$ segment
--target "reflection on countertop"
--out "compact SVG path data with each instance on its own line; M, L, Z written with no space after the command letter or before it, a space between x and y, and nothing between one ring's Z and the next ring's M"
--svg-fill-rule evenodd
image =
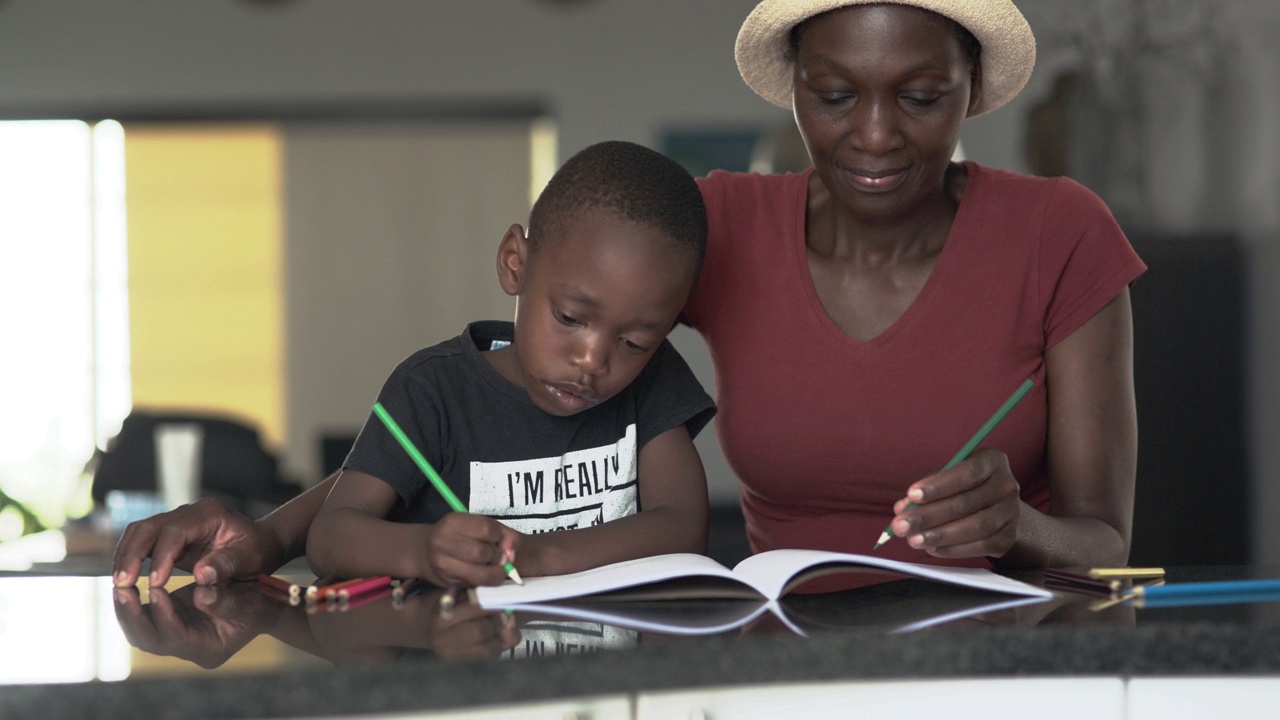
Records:
M165 587L116 591L105 576L0 575L0 717L134 717L153 713L186 717L283 717L418 712L472 707L707 688L740 688L799 683L1024 676L1081 677L1280 675L1280 633L1275 602L1142 610L1123 603L1095 611L1096 596L1060 592L1050 601L987 612L955 611L995 599L956 596L956 589L916 580L902 580L840 593L787 597L785 611L802 636L771 611L705 634L664 633L566 615L483 612L462 598L446 618L438 590L424 585L399 602L388 594L345 607L293 605L250 582L200 589L184 574ZM1280 576L1264 568L1169 568L1169 582ZM726 608L662 602L659 614L671 618L715 615ZM640 607L612 610L634 620ZM1038 572L1018 576L1035 583Z
M442 590L420 582L401 597L385 591L351 604L290 602L256 581L213 587L198 587L186 575L173 578L165 588L113 588L108 577L0 575L0 648L0 685L83 682L182 676L209 676L383 665L404 661L535 660L698 641L698 637L820 636L839 633L888 634L1058 625L1071 627L1108 626L1120 630L1153 623L1215 623L1242 626L1273 624L1280 616L1280 602L1137 610L1127 603L1100 604L1094 596L1060 592L1050 601L1010 603L1007 598L910 578L839 593L788 596L780 609L745 601L664 601L602 604L582 603L540 613L484 611L462 593L452 610L442 611ZM1172 577L1190 579L1258 576L1258 569L1171 569ZM298 575L286 579L306 586L315 577Z

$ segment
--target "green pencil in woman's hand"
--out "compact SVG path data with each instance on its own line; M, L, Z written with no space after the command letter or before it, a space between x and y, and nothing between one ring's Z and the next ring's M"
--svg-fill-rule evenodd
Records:
M973 451L1027 393L1035 384L1028 377L1013 394L986 422L975 434L940 471L945 471L955 466L967 458ZM892 526L891 522L881 534L873 549L877 549L892 537ZM909 502L906 510L918 505L913 502Z
M452 491L444 480L429 463L379 401L372 406L375 413L419 468L424 473L453 511L465 513L469 511ZM513 564L509 560L504 562L503 568L507 575L515 582L522 585L523 581Z

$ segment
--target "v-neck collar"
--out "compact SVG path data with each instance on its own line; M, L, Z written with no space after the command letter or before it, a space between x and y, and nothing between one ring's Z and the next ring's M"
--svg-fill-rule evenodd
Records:
M966 188L943 246L923 286L908 308L886 329L874 337L864 341L846 335L827 312L818 294L809 263L806 239L807 210L810 179L814 171L811 167L803 173L795 201L800 205L798 211L793 213L797 224L793 231L795 257L802 280L803 289L811 309L824 329L850 348L864 350L872 350L890 343L914 323L916 317L924 313L937 293L936 287L944 282L952 263L949 259L957 253L955 238L962 234L957 230L968 223L969 208L975 204L970 200L980 182L977 165L967 160L963 164L966 174Z

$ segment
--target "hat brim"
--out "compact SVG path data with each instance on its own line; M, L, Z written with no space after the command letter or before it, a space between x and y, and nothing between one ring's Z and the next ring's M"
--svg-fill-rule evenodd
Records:
M741 27L735 44L735 57L741 75L751 89L773 104L790 109L793 95L793 68L788 56L791 29L805 20L828 11L848 6L889 2L921 8L952 19L970 31L981 44L981 98L968 116L977 116L998 108L1016 96L1030 78L1036 59L1035 38L1026 20L1010 0L763 0L748 16Z

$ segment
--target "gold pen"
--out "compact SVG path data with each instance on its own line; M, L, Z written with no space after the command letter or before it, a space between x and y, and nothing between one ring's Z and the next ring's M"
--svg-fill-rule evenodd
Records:
M1140 568L1124 567L1126 568L1093 568L1088 571L1088 577L1097 580L1124 579L1138 579L1161 578L1165 576L1165 569L1152 567Z
M1126 581L1149 580L1149 584L1158 583L1162 584L1165 573L1164 568L1149 567L1139 568L1126 567L1122 568L1091 568L1087 574L1089 578L1109 583L1112 594L1117 594L1126 588Z

